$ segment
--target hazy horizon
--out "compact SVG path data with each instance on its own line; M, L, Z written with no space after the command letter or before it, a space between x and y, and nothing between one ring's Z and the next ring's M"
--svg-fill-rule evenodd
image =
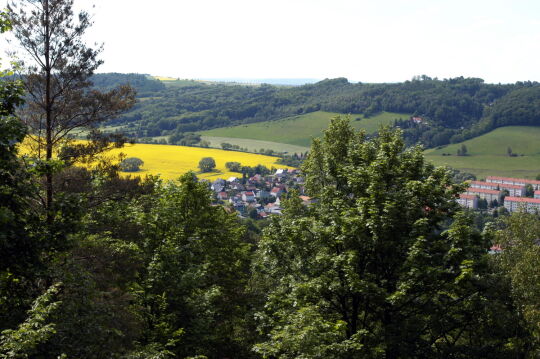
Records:
M336 0L331 2L322 0L277 0L270 2L247 0L233 0L226 2L215 0L184 1L162 0L149 4L140 0L75 0L76 6L93 13L94 24L87 35L88 42L104 42L105 49L101 57L105 62L98 72L146 73L161 76L195 79L317 79L344 77L350 81L367 83L402 82L423 74L434 78L479 77L490 83L513 83L517 81L540 81L540 69L537 65L540 51L540 2L533 0L482 0L472 1L392 0L368 1Z

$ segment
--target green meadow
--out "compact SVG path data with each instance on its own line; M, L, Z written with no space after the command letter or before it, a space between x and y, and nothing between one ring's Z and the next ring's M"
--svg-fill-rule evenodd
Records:
M205 136L201 136L201 140L205 140L210 142L210 146L216 148L221 148L221 143L229 143L233 145L237 145L243 148L247 148L249 152L257 152L263 149L270 149L276 152L281 152L289 154L298 153L304 153L309 151L309 147L300 146L282 143L249 139L228 137Z
M281 143L305 147L309 147L313 138L321 136L323 131L328 127L331 118L338 115L344 116L343 114L319 111L311 113L285 118L280 120L255 123L215 129L199 132L204 136L248 139ZM350 114L352 126L357 129L365 129L367 133L373 133L382 125L392 124L394 120L399 118L406 119L411 115L384 112L372 117L367 118L359 114Z
M457 169L475 174L479 178L484 178L489 175L494 175L533 178L540 173L540 127L517 126L499 128L481 136L456 144L449 145L425 151L426 158L436 165L447 165ZM467 156L457 156L457 151L464 144L467 149ZM508 155L508 148L517 156L513 157Z

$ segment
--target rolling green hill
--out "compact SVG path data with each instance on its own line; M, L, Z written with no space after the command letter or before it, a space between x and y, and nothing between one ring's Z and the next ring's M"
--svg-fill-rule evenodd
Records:
M201 136L201 139L210 142L210 147L217 148L221 148L221 143L228 143L233 145L237 145L242 148L246 148L250 152L258 152L262 149L268 150L269 149L278 152L289 154L297 153L298 154L309 151L309 147L300 146L282 143L249 139L227 137L205 136Z
M492 175L533 178L540 173L540 127L520 126L510 126L498 128L484 135L459 143L426 150L426 158L436 165L447 165L457 169L472 173L481 178ZM457 156L457 151L462 145L466 145L468 156ZM508 155L508 147L517 156L513 157Z
M323 130L327 128L330 120L334 116L343 114L319 111L291 117L275 121L268 121L230 127L226 127L199 132L204 136L249 139L289 144L298 146L309 147L311 143L312 138L320 136ZM378 130L379 126L393 123L394 119L406 119L411 115L394 113L385 112L369 118L365 118L361 115L355 114L350 115L353 127L358 129L364 128L368 133L372 133Z

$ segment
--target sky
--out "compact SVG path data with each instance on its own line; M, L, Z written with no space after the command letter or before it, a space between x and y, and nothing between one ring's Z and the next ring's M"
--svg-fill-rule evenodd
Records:
M540 82L540 0L153 0L75 0L76 6L93 13L94 24L87 34L88 42L104 42L103 63L98 72L148 73L154 75L196 79L237 78L312 78L317 79L345 77L351 81L372 82L401 82L423 74L441 79L460 76L481 78L490 83L509 83L528 80Z

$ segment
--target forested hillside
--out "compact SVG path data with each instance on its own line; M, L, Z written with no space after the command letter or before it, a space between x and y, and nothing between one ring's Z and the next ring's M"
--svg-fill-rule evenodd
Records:
M404 130L407 144L420 142L429 147L453 143L477 136L498 127L510 125L540 125L540 85L536 82L519 82L515 84L486 84L482 79L474 78L435 79L425 76L416 77L410 81L392 84L379 84L349 83L346 78L329 79L313 84L295 87L280 87L268 85L250 86L190 81L180 86L170 86L144 75L98 74L93 77L95 85L104 89L123 83L129 83L138 90L139 102L131 111L109 122L110 126L118 126L130 136L136 138L177 135L176 140L181 139L185 133L241 124L275 120L295 115L319 111L343 113L359 113L370 116L383 111L403 113L409 113L422 118L422 122L402 121L397 124Z

